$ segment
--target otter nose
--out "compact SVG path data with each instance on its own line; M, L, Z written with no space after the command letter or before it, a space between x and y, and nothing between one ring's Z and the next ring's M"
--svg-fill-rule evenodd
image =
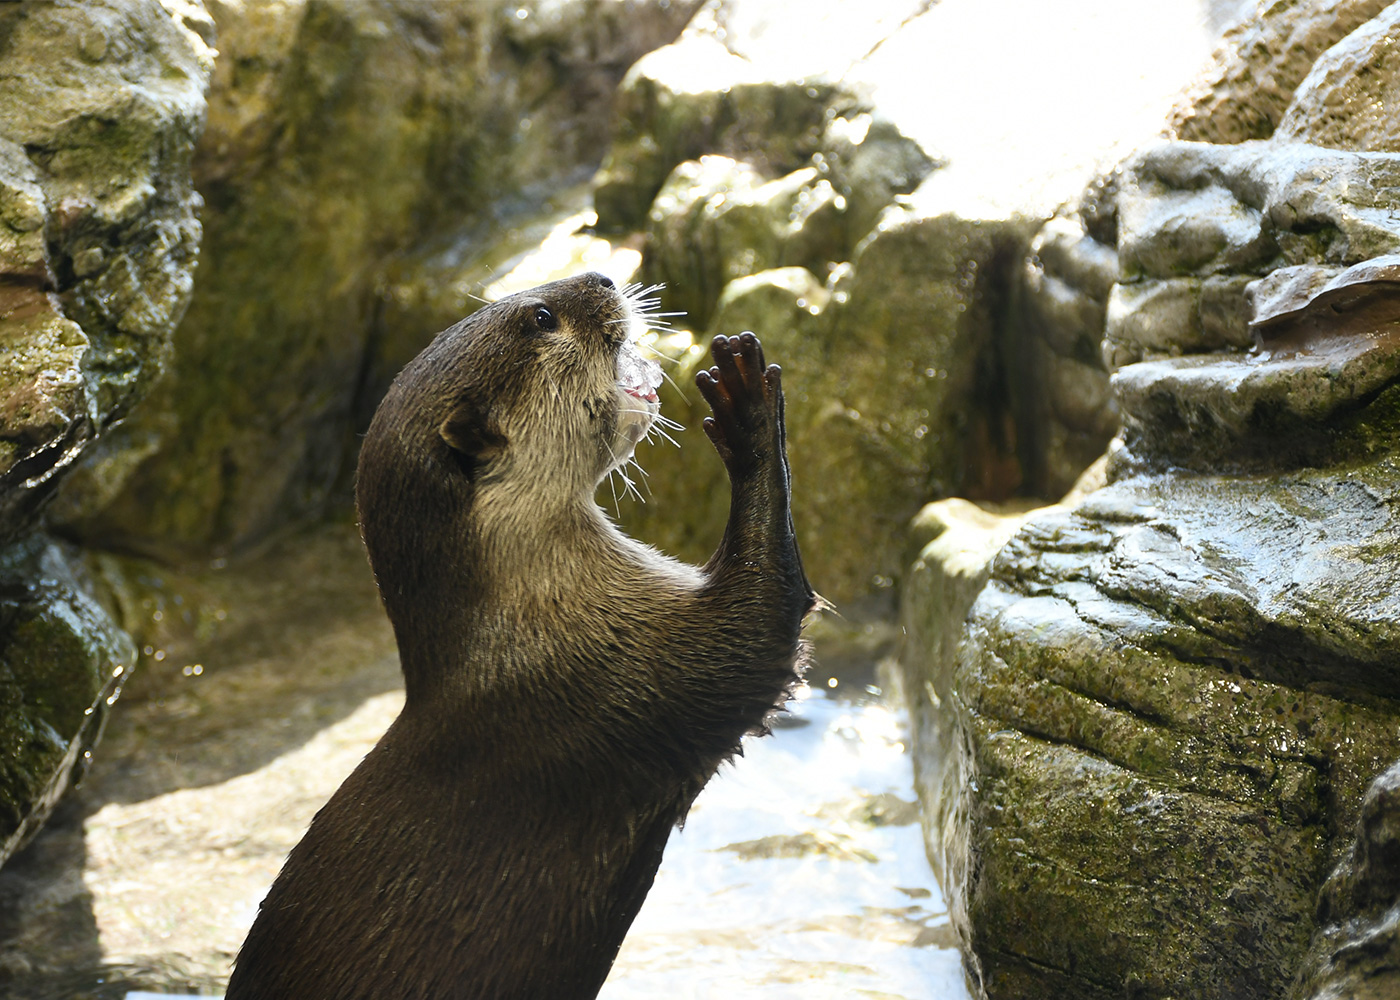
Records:
M614 283L612 279L602 274L594 272L591 276L597 284L608 289L614 287Z

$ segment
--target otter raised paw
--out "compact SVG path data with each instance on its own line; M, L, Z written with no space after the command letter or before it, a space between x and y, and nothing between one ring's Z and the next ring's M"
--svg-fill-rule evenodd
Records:
M375 416L361 451L356 493L362 533L400 651L407 697L400 717L314 820L269 892L237 961L227 1000L571 1000L595 997L653 879L667 838L715 769L786 695L801 666L800 624L814 603L792 530L780 379L753 334L714 340L714 367L696 380L715 413L704 425L731 475L731 514L718 550L703 569L676 562L623 535L593 502L598 482L627 460L656 415L656 374L631 343L644 321L634 302L601 276L590 273L494 302L442 334L400 374Z

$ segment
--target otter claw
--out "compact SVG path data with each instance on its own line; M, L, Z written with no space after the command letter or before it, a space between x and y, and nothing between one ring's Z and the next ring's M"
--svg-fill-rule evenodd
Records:
M732 472L747 468L773 454L773 444L780 442L781 390L777 366L765 366L761 342L751 331L734 337L716 336L710 346L715 365L696 374L697 385L714 414L702 423L703 428Z

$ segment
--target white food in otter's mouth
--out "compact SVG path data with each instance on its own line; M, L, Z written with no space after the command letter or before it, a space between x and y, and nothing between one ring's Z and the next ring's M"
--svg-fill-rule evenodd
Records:
M660 403L657 391L664 377L660 365L643 357L634 343L629 340L623 343L618 351L617 370L618 388L620 397L619 416L619 434L626 446L626 454L617 456L623 461L631 457L636 445L645 437L659 413Z

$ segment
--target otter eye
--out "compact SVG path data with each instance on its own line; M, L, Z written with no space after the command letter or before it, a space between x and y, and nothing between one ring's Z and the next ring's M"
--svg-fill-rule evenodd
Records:
M542 307L538 307L534 315L535 322L540 331L552 331L557 329L558 322L554 314L548 308Z

